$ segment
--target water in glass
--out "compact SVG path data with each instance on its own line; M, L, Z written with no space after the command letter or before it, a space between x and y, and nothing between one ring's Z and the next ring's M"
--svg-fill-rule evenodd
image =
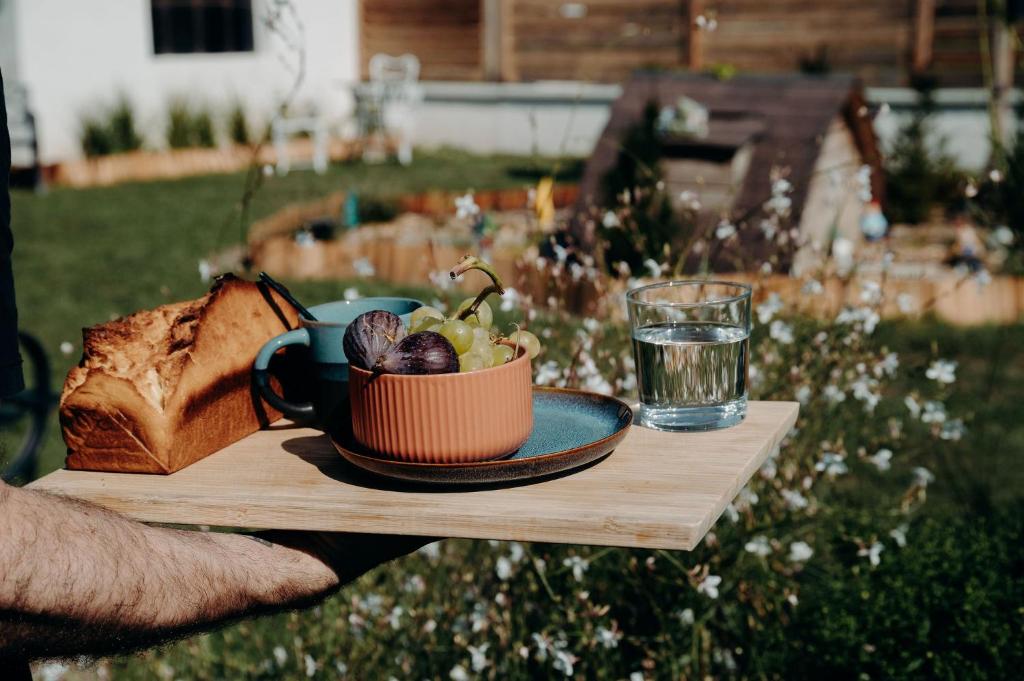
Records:
M749 335L746 328L722 323L695 322L667 322L633 329L633 344L640 400L640 421L645 425L666 430L702 430L726 427L741 422L745 416L749 349Z

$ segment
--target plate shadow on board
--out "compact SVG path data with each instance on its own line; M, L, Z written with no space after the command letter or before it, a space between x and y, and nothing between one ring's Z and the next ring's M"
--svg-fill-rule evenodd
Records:
M610 452L592 461L571 469L533 478L501 482L477 483L429 483L403 480L381 476L362 469L343 458L335 449L328 435L323 434L318 436L306 436L293 438L283 442L282 447L290 453L317 467L325 476L344 483L384 491L446 493L483 491L525 486L565 477L599 464L614 452Z

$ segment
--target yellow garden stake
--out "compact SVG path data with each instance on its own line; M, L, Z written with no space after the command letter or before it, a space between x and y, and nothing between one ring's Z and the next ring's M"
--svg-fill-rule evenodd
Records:
M536 188L535 213L539 224L542 229L547 230L554 226L555 218L555 208L553 198L553 191L554 181L553 177L547 176L540 179Z

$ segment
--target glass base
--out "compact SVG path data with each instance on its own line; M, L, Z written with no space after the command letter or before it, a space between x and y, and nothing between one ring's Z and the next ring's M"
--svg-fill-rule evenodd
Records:
M708 406L672 407L655 407L641 404L639 408L639 424L657 430L683 432L694 431L705 431L726 428L739 424L745 417L747 409L746 397L726 403Z

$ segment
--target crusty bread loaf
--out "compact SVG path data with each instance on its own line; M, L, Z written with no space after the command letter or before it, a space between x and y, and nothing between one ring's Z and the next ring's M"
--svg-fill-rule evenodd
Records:
M219 279L207 295L197 300L166 305L150 311L142 311L83 331L83 358L68 374L61 397L60 419L68 451L66 467L76 469L167 474L174 472L251 433L281 416L258 399L251 383L251 368L256 355L265 341L296 326L298 318L292 306L267 287L228 275Z

